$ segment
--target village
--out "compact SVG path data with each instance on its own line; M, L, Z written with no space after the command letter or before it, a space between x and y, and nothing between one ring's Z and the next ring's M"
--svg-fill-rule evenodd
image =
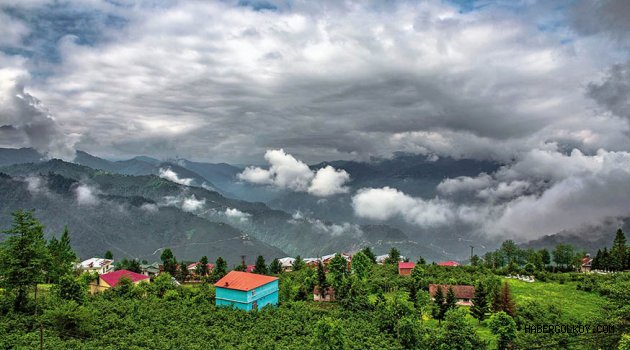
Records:
M307 268L322 269L326 274L333 259L344 259L347 271L353 271L353 255L346 253L337 253L315 258L286 257L274 260L269 269L252 264L245 264L246 256L242 257L241 264L233 270L219 276L214 285L216 289L216 305L236 308L248 311L278 304L279 282L277 275L294 271L294 266L303 264ZM94 257L78 263L76 269L78 273L87 273L94 276L93 281L89 283L89 292L93 294L115 288L124 278L134 285L142 283L151 283L152 279L165 272L164 264L156 262L136 264L137 272L119 268L113 259ZM174 285L205 283L215 271L215 264L207 262L205 256L202 261L179 265L175 264L175 271L186 271L180 279L173 276L183 274L176 272L170 279ZM450 291L455 295L457 305L472 307L476 288L472 285L428 284L428 290L431 300L435 300L435 296L439 291L445 299ZM397 266L398 276L411 276L416 265L424 265L423 261L415 263L403 256L399 255L394 247L389 254L374 256L374 263L381 265L392 263ZM336 302L334 287L315 285L312 291L312 300L316 302ZM594 272L605 275L609 272L598 270L591 271L593 259L587 254L579 260L578 271L584 273ZM505 279L515 279L529 283L535 282L534 275L508 274ZM450 260L436 263L433 265L447 268L463 266L458 262ZM263 272L274 272L276 276L267 275Z
M206 255L196 261L178 260L170 248L162 248L159 262L140 261L126 257L116 260L111 252L79 262L72 248L69 230L45 240L42 228L31 212L19 211L14 214L13 234L0 244L0 325L10 337L0 337L0 348L50 348L175 349L184 348L251 349L354 349L373 348L399 350L406 349L522 349L546 347L557 349L625 348L617 346L625 341L630 278L625 234L618 229L611 248L599 249L594 258L567 245L558 245L552 251L521 248L512 241L504 241L498 249L464 261L428 262L420 256L414 263L392 246L387 254L375 255L371 247L313 258L290 257L276 258L268 264L260 254L251 265L245 256L229 270L227 261L219 256L212 264ZM548 334L527 332L540 324L575 324L579 322L604 326L608 332L573 334Z

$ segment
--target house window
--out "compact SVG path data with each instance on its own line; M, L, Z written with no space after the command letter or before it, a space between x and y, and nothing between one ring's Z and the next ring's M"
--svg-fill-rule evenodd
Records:
M256 290L252 290L252 296L255 296L256 294Z

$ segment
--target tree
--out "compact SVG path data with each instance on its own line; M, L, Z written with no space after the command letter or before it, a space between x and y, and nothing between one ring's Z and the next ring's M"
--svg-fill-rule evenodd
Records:
M372 263L376 263L376 257L374 253L372 251L370 247L366 247L360 251L367 256L372 262Z
M626 239L624 234L622 230L618 229L614 238L612 247L610 251L610 269L614 271L622 271L626 266Z
M268 272L267 266L264 257L261 255L260 254L257 258L253 272L259 274L261 274L266 275Z
M508 283L504 282L500 292L495 297L494 306L495 304L495 312L502 311L513 317L516 315L516 306L509 287Z
M444 306L445 302L443 292L441 285L438 285L437 288L436 292L434 296L434 307L432 311L432 316L436 319L441 323L441 321L444 317L445 308Z
M591 263L591 266L593 270L602 269L601 265L602 253L601 249L598 249L596 254Z
M13 226L2 233L10 235L4 242L0 243L0 276L4 276L0 280L0 286L11 292L16 292L14 307L16 311L25 311L28 294L28 289L44 281L46 267L49 266L50 256L44 239L43 226L33 215L32 211L25 211L19 210L13 213Z
M344 333L344 329L340 320L326 317L316 322L313 338L310 345L319 350L340 350L347 349L346 337Z
M299 254L295 259L292 265L292 270L294 271L298 271L304 268L306 265L304 261Z
M630 350L630 333L626 333L628 334L623 334L621 338L619 343L618 350Z
M275 258L270 265L270 273L273 274L280 274L282 271L282 267L280 263L279 259Z
M444 346L440 349L484 349L488 346L480 339L472 325L466 320L467 310L455 308L450 310L446 313L444 318L445 320L444 326L440 333L441 342Z
M475 266L475 267L480 265L481 263L481 258L477 255L476 254L472 256L470 260L471 264L471 266Z
M52 293L62 300L68 301L72 300L80 304L82 303L85 298L87 291L84 284L79 281L74 277L70 275L64 275L59 278L59 280L52 288Z
M177 271L177 262L170 248L165 248L160 257L161 260L163 264L163 270L164 272L168 272L171 276L175 276Z
M332 281L332 285L335 291L339 291L344 279L348 275L347 263L346 259L337 253L331 260L328 266L329 273L331 277Z
M317 274L317 283L319 291L320 296L321 298L325 298L327 291L328 287L329 287L326 276L323 264L321 261L318 261Z
M53 283L57 283L62 276L72 274L77 258L70 244L70 238L68 229L66 225L59 241L54 236L48 243L48 250L51 258L49 271L48 274L48 279Z
M448 310L456 308L457 299L454 290L452 286L449 286L447 293L446 300L444 304L445 309L444 313L446 313Z
M141 273L141 269L140 264L138 260L132 259L122 258L124 259L120 261L115 264L115 270L127 270L138 273Z
M195 268L195 272L199 277L203 277L207 276L209 272L208 267L208 257L206 256L202 256L197 264Z
M179 268L177 272L176 279L180 282L185 282L187 279L189 275L189 271L188 270L187 265L182 262L179 266Z
M490 328L493 334L498 337L498 349L501 350L510 349L513 341L516 337L516 323L512 317L505 312L501 311L492 316L490 320Z
M571 263L572 265L574 254L574 250L572 246L568 244L558 244L555 248L553 254L553 259L556 264L565 268L568 268Z
M406 316L398 320L396 328L396 335L404 349L416 349L422 340L421 335L419 331L422 327L422 323L417 320L414 317Z
M471 314L475 318L480 322L485 319L485 316L489 309L487 293L486 289L483 283L479 282L475 287L475 291L474 296L472 301L473 303L470 310Z
M539 252L542 262L545 266L548 266L551 262L551 257L549 251L546 249L541 249Z
M351 263L351 267L352 271L356 274L359 279L364 280L369 272L373 264L372 260L368 256L361 251L353 256Z
M519 249L516 244L513 240L507 240L502 243L500 250L504 255L508 263L515 261L518 255L519 251Z
M416 265L420 265L422 266L426 265L426 260L422 257L420 256L417 261Z
M218 257L216 261L215 262L215 266L212 275L212 281L215 282L222 278L223 277L227 274L227 263L222 257Z
M113 258L113 253L109 250L105 252L104 257L106 259L112 260Z
M385 263L388 264L397 264L400 260L400 252L394 247L393 246L390 250L390 251L387 258L385 259Z

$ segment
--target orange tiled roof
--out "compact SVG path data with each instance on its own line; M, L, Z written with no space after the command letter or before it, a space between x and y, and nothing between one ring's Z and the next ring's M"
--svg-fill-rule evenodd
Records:
M238 271L231 271L229 273L214 284L217 287L246 291L253 289L271 282L276 280L279 278L275 277Z

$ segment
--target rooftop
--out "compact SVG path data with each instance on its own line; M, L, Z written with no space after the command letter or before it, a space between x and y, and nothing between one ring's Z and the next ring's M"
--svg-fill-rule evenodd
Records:
M469 285L445 285L429 284L429 292L432 298L437 292L437 287L440 286L442 290L443 295L446 297L449 287L452 287L454 292L457 299L472 299L474 296L474 287Z
M401 269L413 269L415 267L415 263L413 262L399 262L398 264L398 268Z
M115 287L119 282L121 278L127 278L134 282L140 281L142 280L149 279L149 277L144 275L140 274L127 270L119 270L100 275L99 277L112 287Z
M230 271L229 273L214 284L217 287L239 290L244 291L248 291L274 281L279 279L276 277L263 275L245 272L237 271Z

